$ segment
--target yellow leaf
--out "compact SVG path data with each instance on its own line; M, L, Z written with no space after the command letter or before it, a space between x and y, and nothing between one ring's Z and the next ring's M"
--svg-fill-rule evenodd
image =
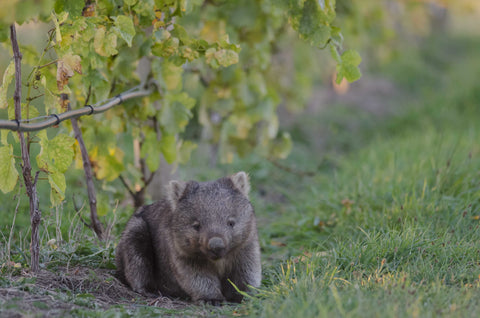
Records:
M99 156L94 167L96 173L97 179L104 179L108 181L111 181L117 178L124 168L123 163L124 152L119 148L108 148L108 156Z

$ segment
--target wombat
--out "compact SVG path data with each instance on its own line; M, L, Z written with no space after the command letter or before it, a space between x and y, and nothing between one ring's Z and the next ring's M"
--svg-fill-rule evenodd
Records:
M247 174L243 171L230 176L207 182L183 181L171 181L167 187L166 198L138 209L128 222L116 250L117 276L135 291L142 294L157 293L174 298L188 299L218 305L224 301L241 302L243 296L233 287L232 282L240 291L246 291L249 285L256 287L260 286L261 275L260 251L254 210L248 198L250 186Z

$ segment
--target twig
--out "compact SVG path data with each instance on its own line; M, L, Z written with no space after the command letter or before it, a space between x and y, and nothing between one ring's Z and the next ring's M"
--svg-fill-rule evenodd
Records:
M41 212L39 209L39 203L36 188L36 180L38 176L38 172L35 178L35 182L32 181L30 158L27 144L26 144L23 132L19 131L18 133L21 147L22 161L22 172L27 193L30 203L31 233L31 269L33 273L37 273L39 270L39 246L40 242L39 235L39 225L41 221ZM22 56L19 50L16 34L15 24L11 24L10 29L11 41L15 65L15 90L14 94L15 116L16 121L21 120L21 62Z
M135 197L135 193L133 192L128 184L122 175L120 173L119 178L120 180L129 193L132 197L133 198Z
M75 199L75 195L73 193L72 198L73 205L75 212L75 216L77 216L84 225L85 226L90 229L92 229L92 226L84 220L81 214L82 209L83 211L84 206L83 204L81 208L78 207ZM74 223L72 219L69 231L69 236L71 239L72 235L70 234L72 231L73 223Z
M41 93L43 94L36 95L38 96L31 97L27 97L26 99L29 103L30 102L45 95L46 94Z
M145 182L145 187L146 187L153 181L153 177L155 176L156 171L155 171L151 172L151 173L149 177Z
M40 69L46 67L53 64L57 63L58 60L53 60L55 61L52 61L43 65L38 66L35 68Z
M72 118L71 121L73 130L80 147L84 170L89 200L90 211L91 225L99 240L103 240L104 236L104 232L102 224L98 219L97 208L97 203L95 187L93 180L93 176L91 167L91 163L88 154L78 122L76 118ZM72 110L70 104L68 101L68 110ZM68 98L68 95L64 96L61 98Z
M18 198L17 203L15 210L11 228L7 245L7 260L10 261L11 247L11 240L13 236L14 224L15 226L16 221L16 217L18 213L18 209L21 201L21 197L19 194Z
M115 206L113 210L113 220L109 223L107 222L106 230L105 231L105 235L107 243L106 246L108 247L109 244L108 239L109 237L110 239L112 230L116 223L117 217L117 211L119 203L117 199Z

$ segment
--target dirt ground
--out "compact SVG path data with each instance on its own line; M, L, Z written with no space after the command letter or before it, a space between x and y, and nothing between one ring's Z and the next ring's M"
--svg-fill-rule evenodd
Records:
M12 284L8 287L0 287L0 317L55 317L70 316L71 311L76 309L105 310L117 304L132 309L139 306L152 306L170 309L182 309L192 304L164 297L152 298L146 298L132 291L113 276L114 270L94 269L83 267L74 267L72 268L59 268L54 272L43 270L34 277L28 273L10 277Z

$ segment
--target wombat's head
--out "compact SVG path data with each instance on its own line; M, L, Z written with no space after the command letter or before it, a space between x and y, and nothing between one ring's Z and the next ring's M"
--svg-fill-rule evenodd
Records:
M167 188L168 198L173 213L170 222L174 244L177 250L186 256L207 258L215 261L225 256L231 251L248 242L249 238L256 235L256 225L253 208L248 199L248 194L250 187L247 174L243 172L239 172L231 176L208 182L191 182L171 181Z

